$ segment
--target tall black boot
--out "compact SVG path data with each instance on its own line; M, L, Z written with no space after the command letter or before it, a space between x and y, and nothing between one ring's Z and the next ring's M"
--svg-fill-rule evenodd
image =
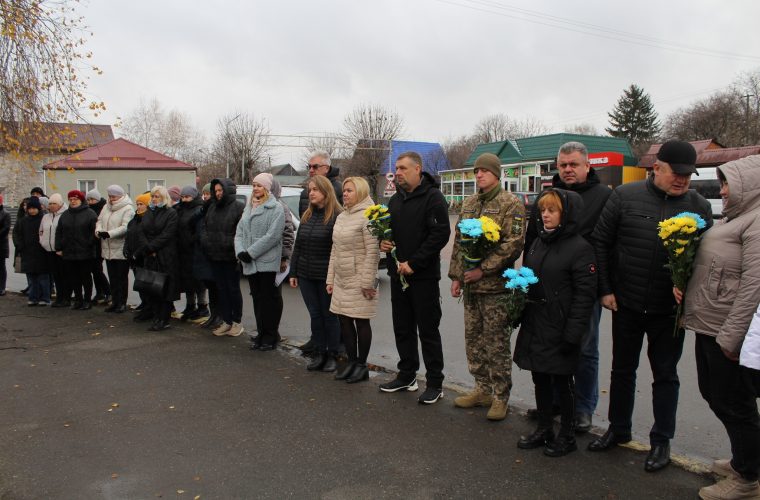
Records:
M351 375L346 381L347 383L351 384L360 382L369 379L369 370L366 363L357 363L355 369Z
M539 424L535 431L530 435L526 437L521 437L517 444L518 448L525 449L532 449L545 446L554 440L554 433L551 424L544 423L539 423Z

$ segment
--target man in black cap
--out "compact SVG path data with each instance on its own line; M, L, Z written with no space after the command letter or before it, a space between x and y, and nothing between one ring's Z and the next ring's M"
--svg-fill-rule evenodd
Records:
M665 268L667 254L658 234L658 223L685 211L696 213L706 221L708 229L712 224L712 211L708 201L689 187L691 175L696 173L696 152L689 142L673 140L664 143L659 150L652 174L647 180L625 184L617 187L607 201L592 235L598 264L599 286L602 305L612 311L613 354L608 415L610 425L606 433L589 444L589 451L603 451L630 440L635 393L636 371L645 334L648 342L647 352L653 375L652 397L655 422L649 434L651 449L645 461L645 470L652 473L670 464L670 440L674 437L679 386L677 365L682 353L684 334L682 329L674 335L675 308L670 272Z
M34 196L38 198L42 197L46 197L42 188L40 187L35 187L31 189L30 196Z

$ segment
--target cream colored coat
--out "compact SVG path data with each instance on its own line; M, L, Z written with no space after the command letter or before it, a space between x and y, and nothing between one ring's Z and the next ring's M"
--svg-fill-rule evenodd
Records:
M377 308L378 294L372 299L366 299L362 293L362 289L372 289L375 283L379 258L379 248L377 239L371 235L367 227L367 220L364 216L364 210L373 204L372 199L368 197L337 216L333 231L333 244L331 252L326 283L333 286L333 290L330 311L334 313L353 318L366 319L375 317Z

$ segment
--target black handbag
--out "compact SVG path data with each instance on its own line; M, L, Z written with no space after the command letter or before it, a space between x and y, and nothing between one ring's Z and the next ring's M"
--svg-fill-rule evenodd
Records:
M133 286L133 290L153 296L162 298L165 297L168 281L168 274L161 272L148 269L144 267L137 267L134 272L135 274L135 278Z

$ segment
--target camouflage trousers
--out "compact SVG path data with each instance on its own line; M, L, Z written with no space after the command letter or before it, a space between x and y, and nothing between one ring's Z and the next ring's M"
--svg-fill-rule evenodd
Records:
M505 306L500 302L504 294L471 294L465 302L464 311L465 336L466 352L469 370L476 382L477 387L482 391L504 401L508 401L512 385L511 330L508 325L508 320Z

